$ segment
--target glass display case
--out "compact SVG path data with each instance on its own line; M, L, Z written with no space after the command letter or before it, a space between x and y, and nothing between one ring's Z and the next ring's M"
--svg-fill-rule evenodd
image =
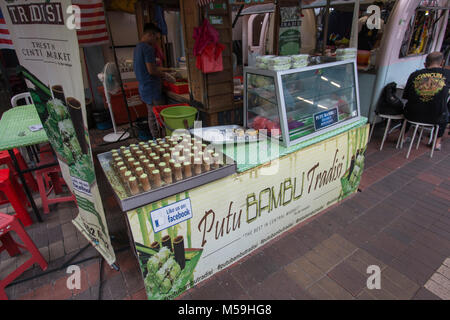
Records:
M357 68L355 59L281 71L275 71L252 68L245 68L244 73L245 88L244 115L244 126L262 131L266 129L268 134L273 138L279 138L285 146L290 146L313 137L359 120L360 116Z

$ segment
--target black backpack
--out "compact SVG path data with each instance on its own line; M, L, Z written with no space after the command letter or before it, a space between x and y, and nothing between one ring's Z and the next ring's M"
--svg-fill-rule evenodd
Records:
M404 106L402 101L400 99L396 94L397 86L395 82L390 82L392 83L387 84L383 90L381 97L380 97L377 109L377 114L396 115L403 114L403 110Z

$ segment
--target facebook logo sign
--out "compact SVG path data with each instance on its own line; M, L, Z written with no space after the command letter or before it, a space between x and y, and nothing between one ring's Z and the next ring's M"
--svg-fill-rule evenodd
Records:
M192 210L191 206L190 199L188 198L163 207L152 211L150 213L154 231L156 233L192 218Z

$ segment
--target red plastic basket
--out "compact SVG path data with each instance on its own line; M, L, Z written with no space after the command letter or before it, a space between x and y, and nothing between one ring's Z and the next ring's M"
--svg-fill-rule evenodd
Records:
M161 128L164 128L163 122L161 121L160 112L166 108L170 107L181 106L189 106L191 105L184 103L180 103L182 104L174 104L168 105L154 106L152 109L157 121Z
M170 90L171 91L178 94L184 94L189 93L189 84L186 82L181 82L177 84L164 81L164 86Z

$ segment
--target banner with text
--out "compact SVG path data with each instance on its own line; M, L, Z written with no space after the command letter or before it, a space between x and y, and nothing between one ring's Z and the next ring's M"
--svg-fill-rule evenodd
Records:
M40 1L10 0L12 1L1 1L1 8L13 41L20 64L17 69L25 78L34 103L50 142L58 158L63 177L77 200L79 215L72 221L79 230L110 264L115 263L115 255L110 240L102 203L96 179L87 127L84 90L78 43L74 21L78 18L73 13L70 0Z
M262 175L266 165L224 178L134 210L127 213L149 299L173 299L191 287L232 264L262 245L308 218L313 216L355 192L359 185L364 166L364 153L366 149L369 126L365 125L293 153L279 159L279 169L276 175Z

